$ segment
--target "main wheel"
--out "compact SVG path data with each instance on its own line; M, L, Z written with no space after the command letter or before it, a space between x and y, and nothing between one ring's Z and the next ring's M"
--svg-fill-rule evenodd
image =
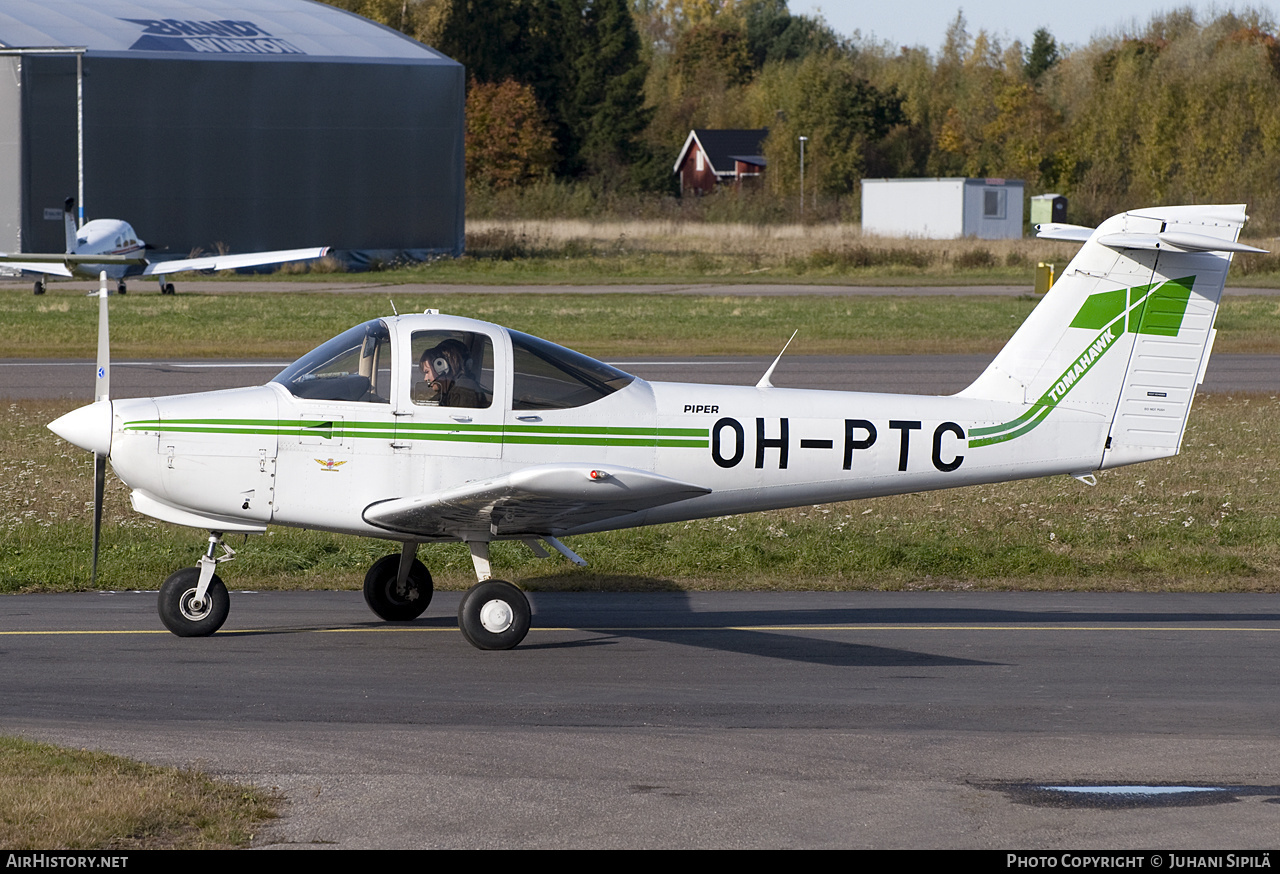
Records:
M214 574L207 589L205 598L199 606L194 601L200 574L199 567L189 567L178 570L167 578L161 587L158 600L158 611L163 624L173 633L182 637L195 637L212 635L224 624L229 612L229 595L223 582L218 575Z
M473 586L464 596L459 607L459 627L464 637L474 646L483 650L501 650L514 648L525 638L531 624L531 610L527 599L522 591L512 584L501 580L488 580Z
M175 286L171 283L165 283L162 288L161 293L165 295L175 295Z
M33 294L36 295L43 295L46 291L46 281L42 278L34 281Z
M433 581L427 568L418 559L413 561L404 591L397 590L397 581L400 558L396 553L381 558L372 565L365 578L363 591L366 602L372 611L381 618L388 621L410 621L421 615L430 603L433 593Z
M119 281L117 287L117 292L119 295L123 295L127 294L127 284L123 281Z

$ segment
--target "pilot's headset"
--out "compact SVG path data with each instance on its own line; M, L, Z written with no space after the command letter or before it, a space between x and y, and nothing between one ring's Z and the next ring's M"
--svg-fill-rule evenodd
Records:
M452 368L447 358L437 349L435 354L430 360L431 365L437 379L452 378Z

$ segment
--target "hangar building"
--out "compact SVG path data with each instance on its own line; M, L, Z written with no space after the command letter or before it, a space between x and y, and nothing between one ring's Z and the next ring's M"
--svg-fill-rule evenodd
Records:
M84 217L127 220L147 242L164 248L155 257L186 257L192 250L241 252L329 244L357 265L371 258L462 253L464 229L464 67L400 33L336 8L308 0L6 0L0 7L0 251L63 252L62 204L79 186L78 84L82 85Z

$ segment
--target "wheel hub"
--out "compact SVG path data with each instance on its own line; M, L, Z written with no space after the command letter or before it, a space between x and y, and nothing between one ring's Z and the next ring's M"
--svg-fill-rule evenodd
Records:
M493 599L484 604L480 611L480 623L488 632L497 634L507 631L514 623L514 612L508 602L498 599Z
M180 610L184 618L191 621L199 621L204 619L209 615L212 604L212 599L206 598L202 600L196 598L196 589L193 588L184 593L180 601Z

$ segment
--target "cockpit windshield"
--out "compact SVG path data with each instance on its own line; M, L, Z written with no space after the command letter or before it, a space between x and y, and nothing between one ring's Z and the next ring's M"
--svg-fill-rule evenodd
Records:
M390 403L391 350L389 330L382 320L376 319L350 329L321 345L282 371L272 382L281 384L295 396L310 399L355 402Z

